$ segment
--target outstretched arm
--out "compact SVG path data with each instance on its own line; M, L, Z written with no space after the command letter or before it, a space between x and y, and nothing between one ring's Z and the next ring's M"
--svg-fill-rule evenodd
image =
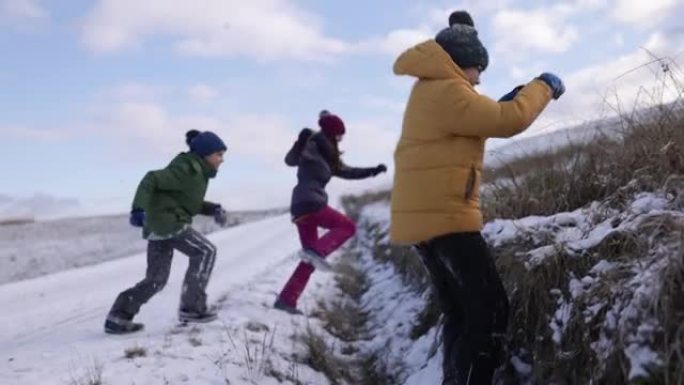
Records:
M382 164L376 167L368 168L362 168L350 167L343 163L342 162L339 168L334 174L336 176L345 179L353 180L364 179L369 177L373 177L387 170L386 166Z
M201 215L210 216L214 216L217 209L220 209L222 206L219 204L207 201L202 202L202 207L200 213Z

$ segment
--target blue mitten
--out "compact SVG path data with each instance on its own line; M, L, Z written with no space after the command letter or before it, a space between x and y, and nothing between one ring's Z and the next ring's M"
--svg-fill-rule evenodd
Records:
M145 211L141 209L133 209L130 214L129 222L132 226L137 227L143 227L145 222L146 216Z
M552 90L553 99L558 99L565 91L565 87L562 81L559 77L554 74L545 72L546 73L541 74L538 78L546 83Z

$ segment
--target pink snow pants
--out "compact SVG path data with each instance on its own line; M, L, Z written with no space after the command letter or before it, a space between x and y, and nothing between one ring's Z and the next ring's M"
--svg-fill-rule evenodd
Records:
M296 221L302 247L314 251L324 258L337 249L356 233L356 226L347 216L327 206L320 210L302 217ZM279 295L280 299L289 306L296 307L297 301L307 284L315 268L311 265L301 261ZM322 237L318 237L318 227L329 230Z

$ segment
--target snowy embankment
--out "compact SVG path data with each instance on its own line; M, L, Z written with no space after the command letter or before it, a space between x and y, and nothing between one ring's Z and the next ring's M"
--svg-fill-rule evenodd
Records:
M648 378L673 362L668 362L666 341L668 310L658 306L667 289L669 276L681 271L684 246L684 201L675 195L643 193L625 198L623 202L595 203L572 212L543 217L530 217L517 220L493 220L482 230L495 255L512 304L512 339L509 346L508 371L522 383L539 383L540 378L546 379L546 383L590 383L590 379L612 379L624 383ZM381 367L390 368L397 384L408 385L436 384L441 382L441 359L439 326L435 319L430 322L430 292L426 285L410 285L396 259L396 252L388 244L389 208L386 201L365 206L360 212L357 251L361 255L357 268L368 273L368 288L359 301L363 309L369 311L370 339L355 343L360 352L380 356ZM585 362L586 368L568 368L574 360ZM532 344L524 337L532 333ZM530 321L540 319L538 327Z
M12 385L91 384L93 378L102 377L102 384L112 385L151 384L317 384L328 384L324 377L303 364L307 359L298 337L310 321L304 316L292 316L271 308L275 296L297 263L293 256L299 245L297 234L288 216L280 216L213 233L209 237L218 247L217 261L208 289L209 299L220 306L220 321L198 326L178 326L176 319L180 287L187 260L182 254L176 253L170 279L165 289L144 306L136 319L147 325L143 332L127 336L112 336L104 334L102 327L108 309L117 294L143 277L145 269L145 255L141 254L19 282L0 285L0 347L0 376L2 384ZM313 307L313 294L320 295L326 291L322 284L329 275L315 274L309 288L299 304L305 312Z

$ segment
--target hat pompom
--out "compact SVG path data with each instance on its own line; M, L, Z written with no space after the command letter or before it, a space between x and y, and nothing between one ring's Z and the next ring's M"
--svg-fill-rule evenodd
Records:
M474 27L474 22L470 14L466 11L453 11L449 17L449 26L452 26L456 24L464 24L469 26Z
M193 139L195 139L200 133L201 132L195 129L190 129L192 130L187 131L185 135L186 139L186 143L189 147Z

